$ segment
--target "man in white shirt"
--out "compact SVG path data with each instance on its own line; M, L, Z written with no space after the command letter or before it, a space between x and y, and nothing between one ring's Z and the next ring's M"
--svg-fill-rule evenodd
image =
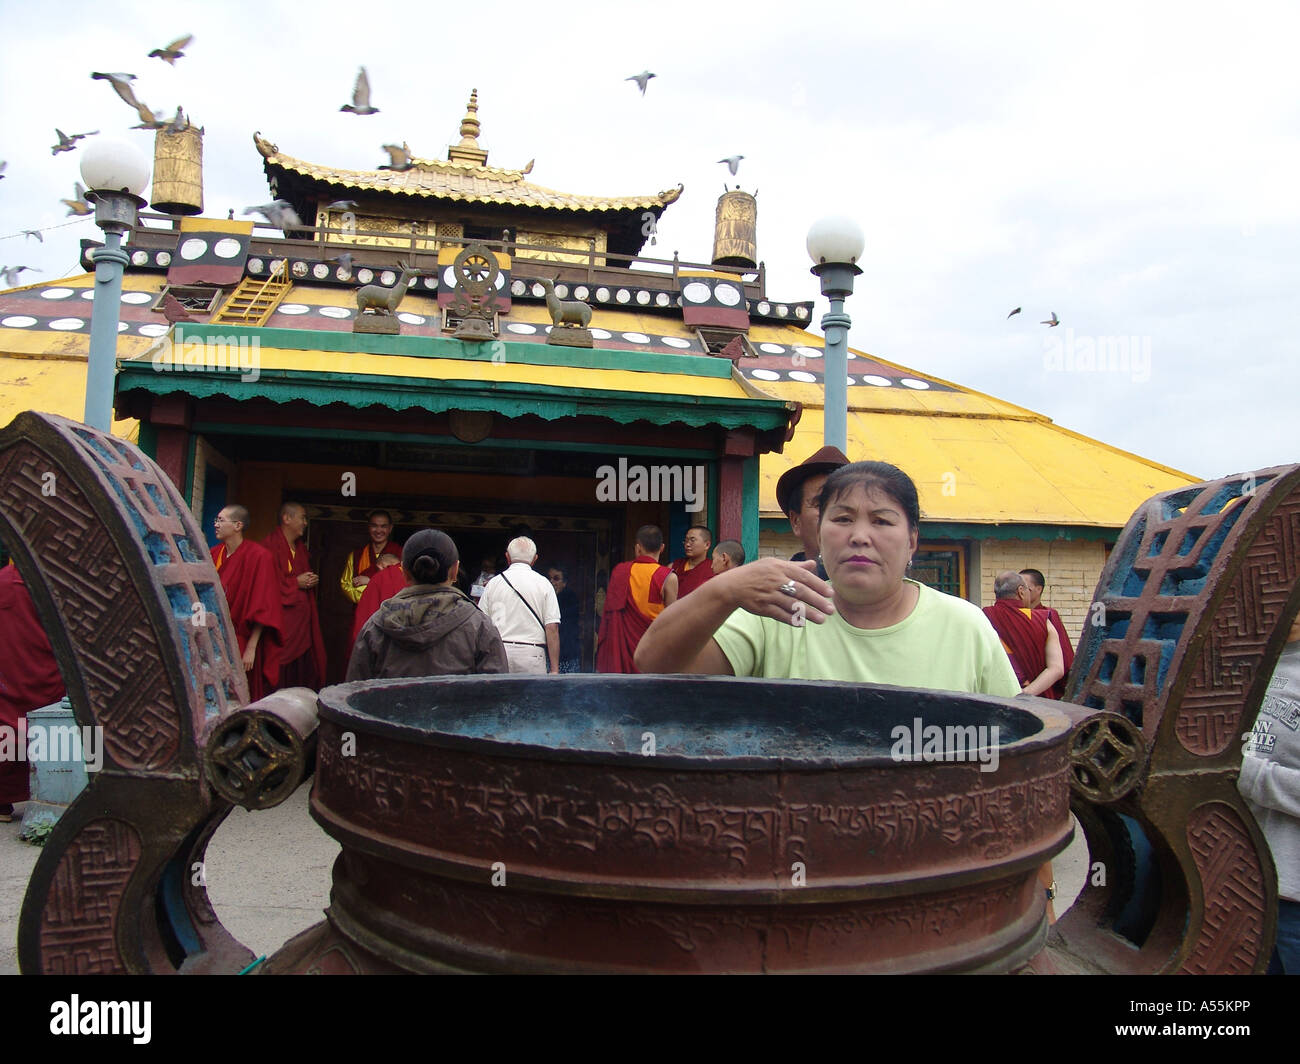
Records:
M518 537L509 543L506 554L510 564L505 572L492 578L484 589L479 605L496 627L504 645L511 673L545 674L548 670L553 674L559 673L559 631L561 615L554 587L547 578L533 570L538 554L534 541L526 537Z

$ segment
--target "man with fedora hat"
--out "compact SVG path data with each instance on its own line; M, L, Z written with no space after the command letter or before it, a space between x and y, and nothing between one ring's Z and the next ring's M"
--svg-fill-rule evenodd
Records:
M776 490L778 504L789 519L792 531L802 540L803 550L792 556L791 561L818 560L818 577L826 579L827 575L819 556L819 517L818 498L827 476L837 468L849 464L850 460L835 446L824 446L802 463L787 470L778 480Z

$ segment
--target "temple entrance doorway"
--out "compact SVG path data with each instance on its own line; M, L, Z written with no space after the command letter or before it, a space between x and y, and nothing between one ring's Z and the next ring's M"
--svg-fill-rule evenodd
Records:
M528 536L537 544L539 559L535 569L544 576L551 565L561 565L578 602L582 669L594 671L594 646L599 624L598 603L602 603L611 565L611 543L622 539L624 514L608 507L576 513L572 507L531 508L528 512L502 508L484 509L481 500L465 501L463 509L448 507L434 512L418 505L418 501L387 498L340 507L336 498L299 495L309 514L308 546L321 580L318 602L329 662L328 683L343 682L350 654L354 607L339 585L348 554L368 541L367 513L376 508L387 509L394 521L393 539L401 543L420 529L434 527L453 537L460 555L462 571L458 586L467 594L484 558L494 558L498 573L504 568L506 545L517 536Z

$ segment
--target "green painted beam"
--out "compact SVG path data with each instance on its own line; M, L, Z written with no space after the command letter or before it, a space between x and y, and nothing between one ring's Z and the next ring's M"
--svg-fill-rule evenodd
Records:
M145 455L156 461L157 457L157 428L153 423L142 420L139 424L139 429L137 445Z
M454 381L323 372L263 370L256 381L242 381L237 373L200 369L158 371L150 363L120 363L116 382L119 396L137 388L155 394L183 393L197 398L224 397L239 401L262 397L281 404L301 400L320 407L338 403L357 409L376 404L396 410L419 409L438 414L453 409L490 411L507 417L536 416L548 421L579 416L603 417L624 424L642 420L657 424L683 423L694 427L715 424L728 428L749 427L764 430L787 425L789 413L784 400L740 399L533 385L515 382Z
M742 468L742 528L741 545L745 552L746 558L752 560L758 558L759 534L759 457L755 455L745 459Z
M672 354L652 351L572 348L546 344L512 341L466 342L446 337L398 336L355 333L348 331L199 324L178 325L170 340L174 346L193 340L217 340L238 345L241 337L264 348L287 350L318 350L343 354L364 353L433 359L450 359L532 365L670 373L729 380L732 368L729 360L694 354Z

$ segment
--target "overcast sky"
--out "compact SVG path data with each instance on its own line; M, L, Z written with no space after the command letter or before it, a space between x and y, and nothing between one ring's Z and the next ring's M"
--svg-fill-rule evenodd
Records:
M744 154L737 182L759 196L759 245L773 298L794 301L816 295L803 243L809 223L833 209L856 217L868 239L863 274L850 304L854 348L1039 411L1063 426L1204 478L1299 460L1297 326L1300 146L1300 12L1285 4L939 4L687 3L560 5L502 2L482 6L234 3L4 4L0 5L0 160L0 264L41 267L22 283L78 273L78 239L100 234L91 221L67 219L60 202L79 177L79 152L50 156L55 130L123 135L152 155L152 133L127 130L138 119L91 70L135 72L139 98L170 115L179 102L205 128L205 213L216 217L271 198L251 134L258 129L288 155L350 168L372 168L385 160L380 144L407 141L417 155L444 158L475 86L489 164L517 168L536 158L530 181L569 192L626 195L687 186L661 222L658 251L704 261L710 256L715 203L728 176L718 157ZM381 113L363 118L338 112L364 63ZM174 70L146 53L187 31L196 39ZM657 74L643 98L625 77L647 68ZM1084 369L1090 351L1114 368ZM45 244L11 234L40 227ZM1039 325L1055 311L1061 327Z

